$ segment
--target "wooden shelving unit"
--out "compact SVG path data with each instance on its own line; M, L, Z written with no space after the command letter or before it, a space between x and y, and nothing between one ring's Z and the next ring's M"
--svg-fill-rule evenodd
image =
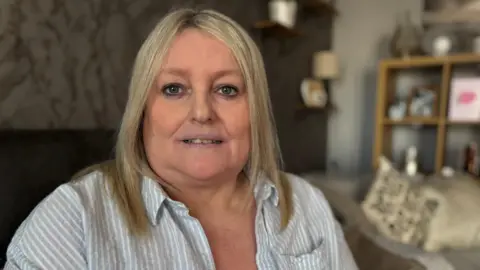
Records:
M372 161L374 169L377 168L380 156L384 155L389 156L392 151L392 128L399 126L418 126L418 125L435 129L436 135L434 168L435 172L439 172L444 165L445 160L447 128L451 126L458 126L462 125L471 126L480 126L480 122L453 122L448 119L448 110L450 87L453 68L459 65L480 64L480 55L476 54L463 54L443 57L430 57L424 56L414 57L407 59L390 59L382 60L379 65L377 84L375 135L373 149ZM390 104L393 99L396 90L393 86L393 82L396 72L403 70L432 69L438 70L440 77L440 88L437 94L437 103L438 107L437 114L431 117L422 118L414 117L407 117L400 120L389 119L387 111Z
M385 117L383 121L384 125L436 125L438 124L440 119L436 117L422 118L408 117L400 120L388 119L388 117Z
M456 10L450 11L446 11L436 12L425 12L422 19L425 24L430 24L451 23L476 23L480 22L480 11Z

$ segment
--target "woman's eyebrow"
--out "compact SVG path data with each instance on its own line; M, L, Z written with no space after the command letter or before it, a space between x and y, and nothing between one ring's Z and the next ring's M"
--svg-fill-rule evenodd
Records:
M186 77L190 75L190 73L187 69L171 67L169 68L164 68L160 70L160 73L164 73L183 77ZM221 70L218 70L213 72L212 77L217 78L218 78L230 75L242 76L242 73L237 69L225 69Z
M189 75L189 71L185 69L179 68L164 68L160 70L160 73L165 73L173 75L182 76L184 77Z
M213 77L217 77L215 78L231 75L241 76L242 75L240 71L237 69L227 69L223 70L219 70L215 72L214 71Z

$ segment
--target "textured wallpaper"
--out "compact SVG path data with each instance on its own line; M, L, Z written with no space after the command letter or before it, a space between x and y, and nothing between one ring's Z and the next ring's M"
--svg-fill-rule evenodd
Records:
M80 128L117 127L125 103L129 75L131 66L135 53L153 21L161 17L160 11L156 12L149 4L150 0L111 0L105 1L86 0L0 0L0 128Z
M293 172L324 169L325 163L328 113L302 110L299 87L302 80L311 75L311 59L314 52L331 48L332 21L330 17L299 13L296 27L304 34L300 37L286 40L279 37L264 35L252 27L256 21L268 19L268 0L0 0L0 129L20 128L27 129L68 129L113 128L118 127L126 100L129 77L135 54L146 36L158 20L173 8L184 6L215 9L231 17L250 32L262 51L266 66L272 102L283 154L287 170Z
M55 128L102 128L117 127L126 101L126 95L131 68L136 53L142 42L157 21L172 8L183 6L206 8L215 8L250 25L253 21L244 12L250 10L249 15L258 17L258 12L250 12L265 4L253 0L215 0L193 1L163 0L0 0L0 128L23 128L32 129Z

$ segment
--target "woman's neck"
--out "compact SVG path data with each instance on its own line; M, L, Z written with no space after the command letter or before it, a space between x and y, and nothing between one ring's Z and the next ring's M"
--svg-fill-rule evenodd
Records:
M189 210L191 215L195 217L205 216L206 215L210 216L218 214L222 215L224 213L240 212L244 210L246 203L249 203L253 198L253 194L251 191L248 181L243 173L240 173L239 175L232 177L225 178L220 181L215 181L210 185L203 184L201 185L189 184L187 180L181 184L170 184L163 187L171 198L185 204Z

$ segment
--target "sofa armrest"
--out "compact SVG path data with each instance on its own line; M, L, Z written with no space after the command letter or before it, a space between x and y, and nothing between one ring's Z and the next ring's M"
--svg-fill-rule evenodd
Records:
M359 204L351 197L343 194L337 191L330 187L327 183L320 181L311 181L310 183L317 188L321 190L328 202L333 211L338 218L341 219L340 222L344 228L352 227L353 226L359 228L362 232L369 233L374 233L376 230L374 226L370 223L364 214Z

